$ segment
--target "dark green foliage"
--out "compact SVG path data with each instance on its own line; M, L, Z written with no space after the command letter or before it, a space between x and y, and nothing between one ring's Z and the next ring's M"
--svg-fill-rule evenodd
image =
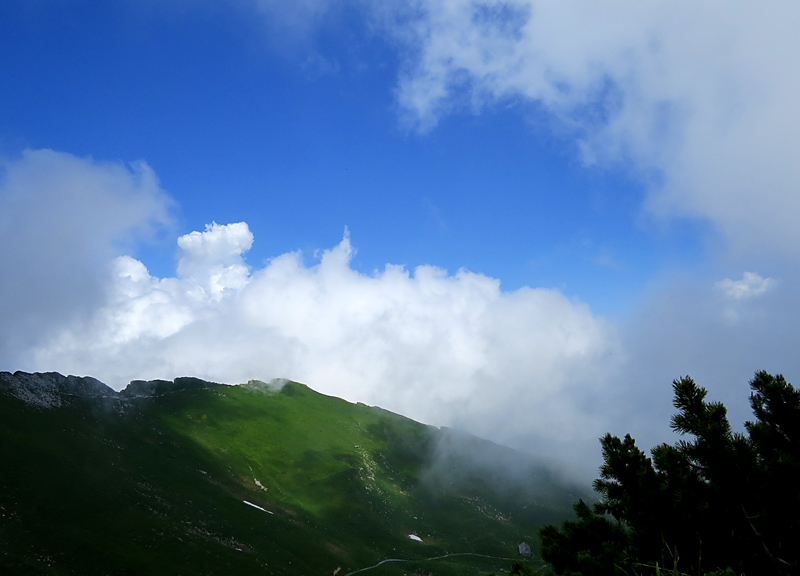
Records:
M751 381L751 405L757 420L746 423L747 435L732 432L724 405L706 401L707 392L688 377L673 382L674 404L678 411L670 423L675 431L690 438L672 445L662 444L652 449L652 460L638 449L630 435L621 440L608 434L601 440L604 462L594 486L602 499L591 508L582 502L576 504L577 521L566 521L560 529L550 525L541 530L542 554L559 575L639 574L668 566L684 574L797 574L800 567L800 444L800 393L782 378L762 371Z
M777 569L789 572L787 564L793 567L792 573L797 573L800 536L800 394L779 375L774 377L764 372L759 372L752 383L751 405L757 420L746 424L757 463L752 472L753 500L743 512L765 554Z
M533 569L529 566L519 561L513 561L511 567L509 574L512 576L533 576L535 573Z
M552 525L544 527L540 533L542 544L542 553L546 561L550 562L557 573L569 575L603 575L622 574L616 566L620 559L626 557L629 545L626 532L619 523L610 520L580 500L574 507L578 521L564 521L561 531Z

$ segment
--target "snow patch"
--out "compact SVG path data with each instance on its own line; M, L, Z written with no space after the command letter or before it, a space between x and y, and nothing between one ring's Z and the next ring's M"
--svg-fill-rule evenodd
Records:
M259 506L248 501L244 500L243 499L243 503L247 505L267 513L270 514L274 514L274 513Z
M408 537L409 538L415 541L422 543L423 541L420 537L414 534L409 534Z

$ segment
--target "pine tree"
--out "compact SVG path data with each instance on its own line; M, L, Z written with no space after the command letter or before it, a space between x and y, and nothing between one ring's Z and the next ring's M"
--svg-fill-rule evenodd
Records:
M628 434L623 440L608 434L601 440L604 462L594 486L602 499L591 507L581 501L575 507L578 520L565 522L562 527L548 526L541 530L543 556L558 574L578 575L642 573L642 569L668 566L686 574L697 575L729 570L739 574L797 574L800 570L800 432L800 394L781 375L774 376L762 371L751 382L751 404L756 420L746 423L747 436L732 431L724 405L706 401L707 391L687 376L673 382L675 414L670 426L685 438L672 445L662 444L653 449L649 459Z

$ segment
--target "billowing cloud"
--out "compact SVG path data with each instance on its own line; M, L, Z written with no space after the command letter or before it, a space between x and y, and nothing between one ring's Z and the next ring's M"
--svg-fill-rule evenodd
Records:
M796 257L800 248L800 193L800 165L794 156L800 147L800 116L796 104L800 95L800 40L794 25L800 16L800 5L787 1L772 2L768 9L748 2L619 2L515 0L413 0L393 4L412 8L384 28L404 47L407 65L398 81L398 100L413 124L424 130L432 128L443 115L457 111L479 112L495 105L533 105L551 114L556 130L577 139L586 162L622 162L650 183L648 206L650 213L707 219L726 236L735 251L748 253L779 252Z
M89 314L104 293L108 261L135 242L168 222L169 200L161 190L153 172L143 161L129 165L99 162L49 150L26 150L17 158L0 158L0 317L4 326L0 333L0 362L16 363L18 352L36 342L49 330L82 314Z
M126 255L115 260L108 299L92 318L74 324L34 350L30 367L93 375L119 388L133 378L166 378L189 374L226 382L286 377L309 383L317 390L387 408L438 425L459 425L475 433L518 444L542 440L541 451L553 453L566 443L580 443L595 452L592 440L604 431L605 423L591 400L602 395L606 375L618 359L615 332L584 305L554 290L525 288L512 292L501 292L499 280L462 270L453 275L433 266L420 266L412 272L392 265L369 276L351 269L352 248L347 234L339 245L322 253L317 264L305 267L299 252L277 256L260 269L250 270L241 257L254 239L245 223L222 226L214 224L178 239L183 253L176 278L153 278L142 263Z
M797 375L796 344L800 338L794 275L783 273L780 282L748 271L738 280L673 282L654 293L630 319L611 324L554 289L529 288L503 292L499 280L464 270L451 274L432 265L412 270L390 265L372 274L359 273L350 266L354 251L348 235L309 267L300 253L285 253L254 269L243 258L255 240L246 223L213 224L177 239L181 254L175 277L155 278L142 261L122 254L120 243L166 221L167 201L153 174L144 164L128 167L47 151L28 151L16 160L5 160L0 200L3 323L0 329L4 369L51 370L97 377L118 388L135 378L167 378L188 374L228 383L284 377L302 381L323 392L384 407L432 424L457 426L481 436L533 452L577 461L592 476L600 458L595 438L610 430L620 435L631 431L645 445L665 440L670 412L670 381L688 372L732 409L734 423L747 419L747 380L757 368Z
M245 222L222 226L213 223L207 226L205 232L193 232L178 238L178 245L184 251L178 267L178 274L202 289L203 293L214 299L220 299L227 290L234 290L244 287L248 282L249 269L243 261L241 256L252 247L253 236Z

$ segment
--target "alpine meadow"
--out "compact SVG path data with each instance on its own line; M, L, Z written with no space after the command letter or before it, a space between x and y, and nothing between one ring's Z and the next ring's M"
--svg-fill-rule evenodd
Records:
M227 386L191 378L132 383L119 394L94 379L17 372L0 374L0 398L3 469L0 473L0 567L5 574L279 574L294 575L355 573L374 566L372 574L483 574L508 568L525 539L535 551L530 565L541 566L537 534L541 525L566 518L573 499L587 490L568 482L530 456L469 436L420 424L390 412L322 395L303 385L284 381Z
M650 0L1 0L0 5L0 576L240 575L339 576L800 576L800 178L800 2Z

